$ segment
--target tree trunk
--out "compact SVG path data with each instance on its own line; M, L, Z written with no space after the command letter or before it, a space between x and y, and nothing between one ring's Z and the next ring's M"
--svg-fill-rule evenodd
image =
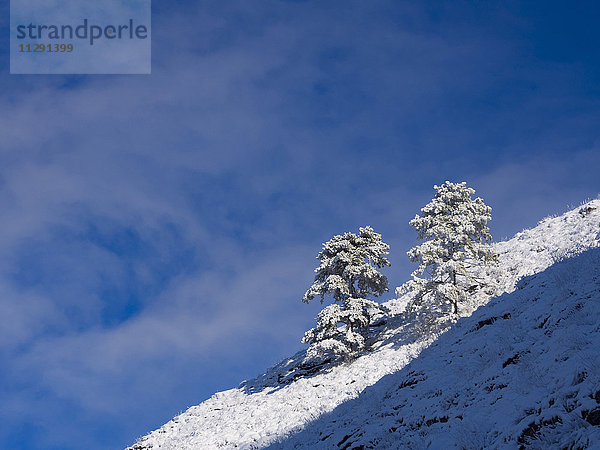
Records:
M453 308L453 313L456 314L457 314L458 309L457 306L457 300L451 300L451 301ZM452 274L453 285L455 286L457 285L456 276L456 271L453 271Z

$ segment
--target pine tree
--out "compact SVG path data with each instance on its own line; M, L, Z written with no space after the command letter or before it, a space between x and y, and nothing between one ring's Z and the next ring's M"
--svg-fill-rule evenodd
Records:
M381 240L381 236L370 227L359 228L359 235L348 232L343 235L337 235L325 244L317 257L321 262L315 270L315 280L302 299L306 304L319 295L322 304L325 296L332 296L334 303L324 308L317 317L317 326L306 332L302 342L310 345L307 354L307 360L316 360L335 359L340 356L347 356L364 348L373 313L384 312L385 308L374 301L366 299L370 296L379 296L388 290L388 279L377 270L391 264L385 256L389 253L389 246Z
M419 308L438 309L449 303L452 307L452 313L458 314L458 304L486 283L477 274L481 272L481 266L497 264L498 258L489 245L492 239L487 223L491 218L491 208L485 204L480 197L473 199L474 189L467 187L465 182L453 183L446 181L442 186L433 186L437 192L431 202L421 209L421 216L417 215L409 222L417 231L418 239L425 241L412 249L407 253L411 261L419 264L418 268L412 273L412 280L396 290L398 295L411 291L414 295L408 309L413 311Z

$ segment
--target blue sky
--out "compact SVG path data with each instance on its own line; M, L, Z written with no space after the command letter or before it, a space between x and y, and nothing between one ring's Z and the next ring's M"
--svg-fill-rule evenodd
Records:
M299 340L321 307L299 301L311 281L320 244L334 235L371 224L391 246L391 268L385 269L392 289L405 281L412 268L405 253L416 241L408 222L433 195L432 185L448 180L469 182L493 209L492 234L499 240L599 193L600 158L600 65L598 28L600 9L594 2L554 2L234 1L154 3L152 22L152 76L10 76L7 32L1 48L0 118L0 206L2 213L0 273L0 448L22 449L122 448L190 406L259 373L269 365L302 348ZM8 27L8 5L4 2L0 26Z

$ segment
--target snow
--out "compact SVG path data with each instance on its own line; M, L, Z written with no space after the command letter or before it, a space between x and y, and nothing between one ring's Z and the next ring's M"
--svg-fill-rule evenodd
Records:
M305 356L301 352L273 367L264 374L233 389L218 393L139 440L130 449L170 449L261 448L271 445L275 448L351 448L363 445L367 448L439 448L516 447L534 442L546 449L572 442L582 447L600 441L599 427L592 425L600 397L600 358L597 350L600 344L600 250L585 251L600 246L600 200L594 200L559 217L543 219L534 229L521 231L510 240L495 244L494 249L499 254L498 289L506 293L493 299L478 296L479 308L469 317L463 317L446 333L421 336L413 323L405 323L399 315L381 324L372 348L353 361L296 378L294 368ZM407 301L401 298L385 303L393 312L400 313Z
M517 448L521 445L534 444L537 448L597 448L600 444L600 425L600 421L594 419L594 414L600 414L600 309L600 249L595 249L555 265L543 272L520 281L516 291L494 299L471 316L461 320L401 371L384 378L364 391L357 399L345 403L329 414L310 424L302 432L272 448L377 448Z

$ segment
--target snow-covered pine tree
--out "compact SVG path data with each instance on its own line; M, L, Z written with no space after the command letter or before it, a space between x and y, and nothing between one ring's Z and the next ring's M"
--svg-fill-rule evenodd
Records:
M306 361L333 360L342 356L346 357L364 348L373 313L384 313L386 309L376 302L366 298L370 296L379 296L388 290L388 279L377 270L390 265L386 256L389 252L389 246L381 240L381 235L375 232L371 227L359 228L359 235L349 232L335 236L325 244L317 257L321 262L315 270L315 280L302 299L306 304L319 295L322 304L326 295L332 296L334 303L326 307L318 314L316 327L306 332L302 342L310 345L307 355Z
M431 202L421 209L421 216L417 215L409 222L417 231L419 240L425 241L412 249L407 253L411 261L420 264L412 275L412 280L397 289L397 295L412 291L413 296L408 306L409 312L423 308L430 311L443 309L444 305L451 304L453 314L458 314L458 304L467 298L469 294L485 285L483 266L497 264L498 258L489 245L492 239L487 223L491 218L491 208L485 204L481 198L471 198L475 191L464 183L453 183L446 181L442 186L433 186L437 192Z

